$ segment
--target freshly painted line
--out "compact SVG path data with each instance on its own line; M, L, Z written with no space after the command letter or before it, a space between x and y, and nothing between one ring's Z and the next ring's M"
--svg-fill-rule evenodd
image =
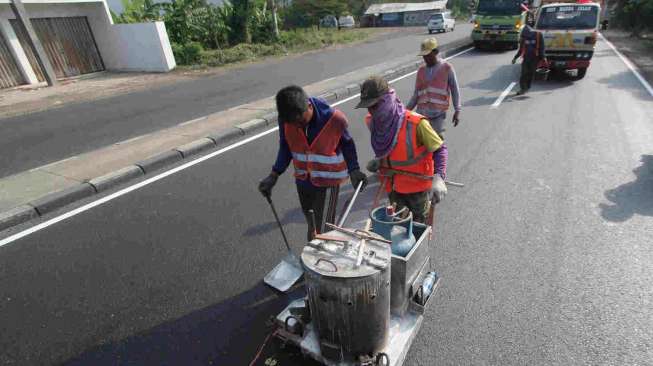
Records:
M33 227L8 237L0 241L0 247L38 231L52 225L69 218L131 192L138 189L181 171L214 157L241 146L278 130L278 127L271 129L245 139L207 155L162 173L158 175L128 187L95 201L63 214Z
M501 94L496 101L492 104L490 108L494 109L498 108L501 103L514 87L517 83L515 82L511 82L508 86Z
M653 88L648 82L637 70L637 69L628 58L621 53L615 46L600 33L599 33L602 40L606 42L606 43L616 54L624 63L631 71L636 77L648 92L653 97Z
M10 236L0 240L0 247L4 246L29 235L84 212L143 187L212 158L265 136L278 130L277 126L228 146L167 171L121 190L56 217ZM349 97L331 104L333 106L338 106L359 97L360 93ZM444 59L447 60L470 51L473 47ZM416 73L415 71L390 81L392 83Z

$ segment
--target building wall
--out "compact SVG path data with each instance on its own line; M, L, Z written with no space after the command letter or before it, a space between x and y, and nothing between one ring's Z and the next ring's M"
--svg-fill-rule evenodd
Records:
M106 69L118 71L140 71L163 72L168 71L175 67L175 62L163 22L152 23L121 25L114 25L107 4L102 0L82 2L74 2L80 0L74 0L64 3L25 3L25 8L30 18L86 16ZM15 15L9 5L0 0L0 28L5 34L9 23L9 19L15 19ZM18 49L17 61L22 63L21 68L26 68L21 59L21 53ZM22 72L31 83L34 79L29 72Z
M112 26L112 34L113 40L110 51L106 53L105 63L112 65L113 69L128 71L140 71L144 70L158 72L168 72L176 66L165 27L162 21L152 23L124 24L117 24Z
M429 18L431 14L436 12L430 10L426 11L409 12L403 13L404 19L403 21L405 26L426 26Z

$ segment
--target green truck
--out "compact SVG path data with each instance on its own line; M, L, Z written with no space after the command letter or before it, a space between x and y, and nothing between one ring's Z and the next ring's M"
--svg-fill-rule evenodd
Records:
M523 0L479 0L474 9L474 27L471 34L472 40L476 48L489 47L495 48L499 46L508 47L515 49L518 47L520 33L526 21L526 8L522 6Z

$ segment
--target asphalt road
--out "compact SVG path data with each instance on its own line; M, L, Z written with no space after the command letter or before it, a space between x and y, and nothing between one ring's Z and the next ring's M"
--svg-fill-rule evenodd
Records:
M653 176L653 99L612 51L601 41L586 79L576 82L561 79L537 84L526 97L507 97L496 110L489 107L518 75L519 65L509 65L512 53L468 53L451 60L459 75L464 103L461 125L446 131L450 154L449 178L467 185L461 189L450 188L446 201L437 207L434 265L444 281L404 365L653 365ZM301 287L284 297L261 285L261 278L284 256L283 246L267 205L256 191L256 182L267 174L276 151L277 136L274 132L8 244L0 248L0 364L15 365L247 365L270 330L265 323L291 298L301 296ZM300 250L305 229L291 179L288 173L280 181L273 196L295 250ZM362 111L353 109L355 99L339 106L349 117L362 164L371 157ZM305 361L270 351L265 357L274 357L283 365L307 365ZM411 94L413 76L393 84L404 100ZM365 215L373 185L356 207L353 222Z
M182 123L186 121L274 95L280 85L294 83L300 85L306 85L399 57L415 54L421 40L428 35L424 28L407 28L358 45L341 47L280 59L274 59L233 69L229 73L151 89L85 103L72 104L61 108L0 120L0 177L7 176L138 136ZM460 23L454 32L438 35L441 44L470 37L471 25Z

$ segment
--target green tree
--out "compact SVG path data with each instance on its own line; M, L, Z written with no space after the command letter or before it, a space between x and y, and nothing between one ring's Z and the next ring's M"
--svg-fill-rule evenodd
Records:
M133 23L150 22L160 20L162 16L161 15L162 4L156 3L152 0L122 0L123 11L121 15L114 16L114 21L120 23Z
M205 15L207 4L205 0L171 0L171 2L160 4L165 13L163 18L165 23L168 34L172 42L180 44L185 44L192 41L201 39L202 29L201 30L202 23L199 19Z
M653 31L653 0L624 0L626 1L621 1L617 4L616 15L617 23L626 29L631 31L633 35L638 37L646 31Z
M252 17L254 12L254 0L234 0L231 4L233 8L233 12L229 24L232 30L230 37L230 41L232 44L245 43L251 43L252 39L250 26Z

